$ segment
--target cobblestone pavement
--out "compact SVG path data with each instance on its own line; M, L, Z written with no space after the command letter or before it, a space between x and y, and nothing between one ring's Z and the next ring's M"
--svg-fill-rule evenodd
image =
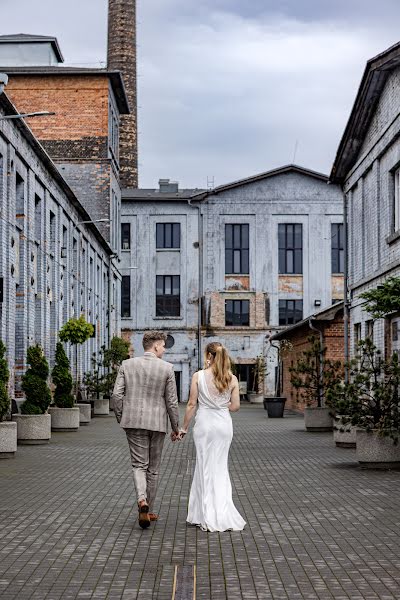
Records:
M363 471L355 462L355 450L334 448L331 434L305 433L302 419L295 416L268 420L263 408L247 405L234 417L235 437L231 453L231 470L236 504L248 522L245 532L206 533L185 524L190 477L194 466L194 452L191 437L177 445L166 441L158 499L161 520L145 532L138 528L127 444L113 417L95 420L77 433L54 433L50 446L19 447L16 459L0 460L0 599L5 600L111 599L136 600L168 600L172 598L175 569L192 581L194 564L197 569L197 599L212 600L258 599L385 600L400 598L400 472ZM178 583L174 599L191 598Z

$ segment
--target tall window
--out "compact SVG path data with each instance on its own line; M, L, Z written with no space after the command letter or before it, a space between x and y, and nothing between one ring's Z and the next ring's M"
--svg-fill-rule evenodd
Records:
M225 274L249 274L249 224L226 224L225 229Z
M356 355L359 351L358 345L361 340L361 323L357 323L355 324L354 325L354 348L354 352Z
M226 326L249 326L250 322L249 317L249 300L226 300L225 305L225 322Z
M180 249L180 223L158 223L156 226L156 249Z
M16 172L16 215L25 215L25 184L23 178Z
M343 223L332 223L331 226L331 255L332 273L344 273L344 227Z
M124 250L129 250L131 247L131 227L130 223L121 223L121 249Z
M122 276L121 285L121 318L127 318L131 316L131 276Z
M180 317L180 275L157 275L156 280L156 316L165 316Z
M42 222L41 224L42 212L42 205L41 198L37 195L35 195L35 210L34 214L35 230L35 238L37 242L39 242L41 238L41 228Z
M394 230L396 231L400 229L400 169L397 169L394 174Z
M279 300L279 325L292 325L302 320L303 316L303 300Z
M286 274L302 274L303 270L302 261L302 224L279 224L278 229L279 259L279 273Z

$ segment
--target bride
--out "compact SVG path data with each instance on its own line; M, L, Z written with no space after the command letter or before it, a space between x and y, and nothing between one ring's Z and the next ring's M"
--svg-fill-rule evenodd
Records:
M206 368L193 375L188 403L183 426L178 437L182 439L187 432L189 425L198 405L193 434L196 451L196 465L190 493L187 522L198 526L202 529L210 532L231 530L238 531L242 530L246 524L234 504L232 498L232 488L228 468L228 456L233 434L232 421L230 413L238 411L240 407L240 401L238 379L231 373L229 356L224 346L217 341L207 345L205 352Z

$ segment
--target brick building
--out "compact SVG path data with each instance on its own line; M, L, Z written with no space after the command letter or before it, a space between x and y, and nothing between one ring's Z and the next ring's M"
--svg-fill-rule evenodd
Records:
M136 353L140 351L141 336L146 329L163 328L170 334L167 360L174 363L182 398L186 399L191 374L202 365L202 352L206 343L217 339L225 343L236 362L240 380L252 386L256 356L265 356L268 371L265 381L265 393L273 396L275 384L276 352L269 348L268 336L314 312L316 306L326 307L343 298L342 196L338 186L328 185L326 176L294 165L290 165L209 190L183 190L168 180L160 180L159 189L123 189L121 227L121 270L122 274L121 321L123 333L131 342Z
M341 185L343 189L348 225L348 298L350 313L350 353L353 354L358 340L372 336L376 345L387 354L400 349L400 313L391 315L389 319L380 319L373 322L370 315L363 310L360 296L362 292L376 287L390 276L400 276L400 42L368 61L361 82L350 116L338 149L331 175L331 181Z
M320 338L322 346L326 348L326 358L334 361L339 360L344 364L344 333L343 310L344 302L342 301L311 315L307 318L278 332L271 336L270 340L272 344L286 340L291 344L291 349L283 352L279 367L279 378L277 394L286 397L286 408L297 410L304 410L304 404L298 401L298 391L291 385L289 368L295 365L303 352L310 347L309 337L314 336Z
M31 131L21 119L7 120L3 116L15 115L17 111L4 92L0 98L0 337L6 345L11 374L10 391L12 397L20 392L20 375L24 372L27 347L35 343L42 344L51 366L53 364L57 334L63 323L71 317L84 313L88 321L95 325L95 335L79 351L79 364L80 374L90 369L90 354L109 342L109 338L118 326L116 313L110 310L110 281L113 277L112 250L95 225L91 223L89 215Z

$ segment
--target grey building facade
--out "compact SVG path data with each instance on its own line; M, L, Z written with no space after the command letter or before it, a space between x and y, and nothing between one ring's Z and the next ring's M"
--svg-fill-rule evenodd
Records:
M390 319L379 319L373 323L370 316L363 308L360 293L376 287L389 277L400 276L400 54L400 43L368 61L361 82L351 114L337 152L330 179L342 186L345 200L348 224L348 297L350 321L350 354L354 355L357 342L366 337L372 337L376 345L386 354L399 347L400 314L393 314Z
M177 185L161 179L159 190L125 190L122 194L121 233L122 246L121 255L122 288L121 325L123 333L131 342L136 354L141 351L141 336L146 329L166 329L170 335L167 359L174 363L182 400L186 400L191 374L202 365L202 352L207 342L219 339L226 345L235 361L240 381L250 389L254 378L254 367L257 356L263 355L267 368L264 391L266 395L274 395L276 355L268 340L273 333L315 312L315 307L327 306L343 297L342 198L340 190L336 185L327 185L327 176L293 165L284 167L207 191L195 190L179 190Z
M82 314L95 326L95 336L79 350L79 374L89 370L91 353L99 350L103 344L108 345L109 338L119 332L118 313L115 309L119 290L115 280L112 250L94 224L90 224L91 218L40 144L22 120L6 120L1 117L17 114L16 110L4 93L0 95L0 335L7 347L7 356L11 371L10 390L12 396L20 394L20 378L26 367L26 351L28 346L37 343L41 344L52 366L58 330L70 317Z

